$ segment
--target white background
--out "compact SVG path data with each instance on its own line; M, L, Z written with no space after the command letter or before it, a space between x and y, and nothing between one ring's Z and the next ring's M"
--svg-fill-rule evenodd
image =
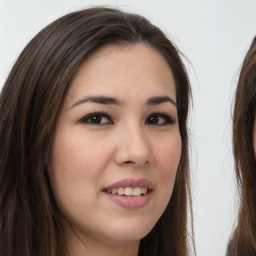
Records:
M197 256L224 256L227 243L232 229L236 214L236 202L231 137L231 115L232 103L240 66L243 58L253 38L256 34L256 1L250 0L161 0L154 1L144 0L124 0L120 1L108 0L95 1L69 0L0 0L0 89L18 55L31 38L46 25L60 16L72 11L94 5L103 5L118 6L125 10L136 12L145 16L169 34L174 41L185 54L192 64L187 63L190 75L193 93L193 107L190 120L191 138L191 153L192 165L191 169L193 182L194 218Z

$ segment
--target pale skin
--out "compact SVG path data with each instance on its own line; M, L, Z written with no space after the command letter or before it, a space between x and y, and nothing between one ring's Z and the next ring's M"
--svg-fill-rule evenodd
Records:
M148 46L138 44L131 46L110 46L102 48L88 58L81 66L75 74L64 101L57 123L53 144L51 162L49 166L49 175L55 197L60 210L75 232L76 236L68 227L64 227L70 256L121 256L136 256L138 252L140 239L148 234L164 211L170 199L181 154L181 140L178 123L175 85L172 73L169 66L161 54ZM147 180L153 186L148 189L147 194L136 197L130 196L133 208L129 208L111 199L116 198L123 200L124 195L113 195L105 189L120 180L143 180ZM139 199L148 198L147 202Z

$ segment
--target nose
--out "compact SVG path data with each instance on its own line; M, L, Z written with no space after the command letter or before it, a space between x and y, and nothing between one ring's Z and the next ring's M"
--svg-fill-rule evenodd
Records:
M123 129L119 133L117 144L117 148L115 156L115 160L116 164L124 166L128 166L139 167L141 168L149 165L153 160L153 155L151 151L150 146L149 140L147 136L141 127L131 127L128 129Z

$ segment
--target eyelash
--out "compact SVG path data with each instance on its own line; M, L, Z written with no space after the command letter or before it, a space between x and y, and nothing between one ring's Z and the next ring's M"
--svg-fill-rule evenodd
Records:
M101 122L102 118L104 118L108 119L109 122L107 123L103 123L106 124L114 124L114 123L110 115L104 112L93 112L95 113L91 113L83 117L80 121L81 123L85 123L93 125L104 125L99 123L94 123L92 122L92 118L97 117L101 118L100 119Z
M146 124L149 124L148 121L149 118L152 117L162 118L166 120L165 121L163 124L150 124L156 126L168 125L173 124L175 123L175 119L170 116L170 115L163 113L157 112L159 113L153 113L148 116L146 122Z
M99 125L114 124L114 123L110 115L104 112L93 112L95 113L91 113L85 116L78 122L83 123L84 123L92 125ZM175 119L173 118L169 115L164 113L157 112L149 115L146 120L145 124L156 126L170 125L175 123ZM160 124L154 123L150 123L149 118L153 118L151 117L156 117L158 118L157 120L158 122L160 117L161 118L164 119L164 123ZM100 123L102 122L102 118L106 118L108 121L105 123ZM96 118L95 117L100 119L96 120L98 119L95 120L96 122L92 122L92 118ZM98 120L100 122L97 122ZM151 121L153 121L152 119Z

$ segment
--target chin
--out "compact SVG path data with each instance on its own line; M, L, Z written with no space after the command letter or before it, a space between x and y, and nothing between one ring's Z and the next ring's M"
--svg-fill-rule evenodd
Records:
M113 227L111 234L112 239L120 243L125 242L132 242L139 241L147 235L151 231L154 226L155 222L154 224L144 223L139 223L129 224L129 222L125 223L127 224L118 224L117 226Z

